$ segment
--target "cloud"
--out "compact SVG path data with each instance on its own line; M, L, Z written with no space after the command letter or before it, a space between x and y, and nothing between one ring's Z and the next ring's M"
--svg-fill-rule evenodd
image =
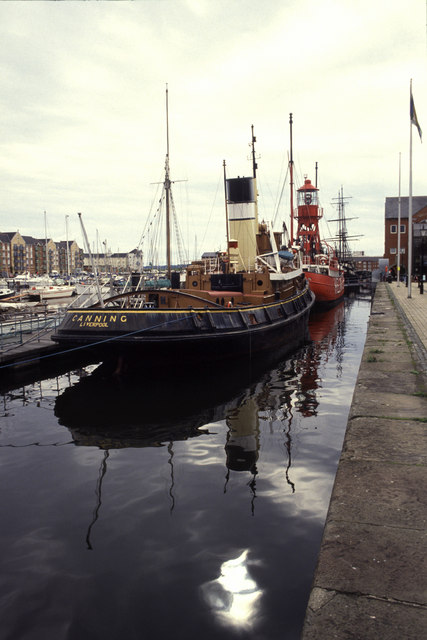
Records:
M143 229L155 192L154 182L161 180L166 150L165 86L169 85L169 124L171 177L189 181L175 184L176 200L185 210L179 212L190 243L205 241L200 251L225 246L222 176L224 158L228 175L249 174L250 125L255 124L261 186L267 187L261 198L266 217L272 217L289 150L289 112L294 114L294 155L299 181L319 163L319 183L324 207L334 214L331 202L342 186L351 199L348 206L356 231L366 235L355 248L380 255L383 250L384 198L396 194L398 155L402 151L403 185L407 185L409 121L409 79L414 78L414 96L421 127L427 120L425 7L411 0L402 8L399 4L340 1L314 2L310 0L283 2L272 0L263 4L250 0L204 2L164 0L160 2L68 3L0 3L0 70L2 78L0 133L0 177L3 187L1 230L12 230L10 221L28 235L36 235L46 208L53 233L63 233L63 216L75 212L75 238L81 243L76 212L83 211L91 238L98 228L114 249L130 250ZM423 193L426 160L423 147L414 139L414 193ZM207 231L208 219L215 227Z

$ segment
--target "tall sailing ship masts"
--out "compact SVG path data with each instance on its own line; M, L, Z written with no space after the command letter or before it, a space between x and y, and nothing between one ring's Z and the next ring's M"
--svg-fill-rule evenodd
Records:
M170 221L170 195L171 183L169 175L169 134L168 111L168 88L166 84L166 125L167 147L165 166L165 173L164 186L166 197L166 241L167 263L167 277L171 279L171 244Z
M328 222L337 222L338 226L337 237L330 240L335 240L338 243L337 254L338 259L342 264L351 261L352 255L349 244L349 239L355 239L360 236L354 235L348 235L347 226L347 220L352 220L355 218L347 218L345 214L345 202L351 198L343 196L343 185L338 193L338 197L332 199L333 204L336 204L338 211L338 218L334 219L329 219Z

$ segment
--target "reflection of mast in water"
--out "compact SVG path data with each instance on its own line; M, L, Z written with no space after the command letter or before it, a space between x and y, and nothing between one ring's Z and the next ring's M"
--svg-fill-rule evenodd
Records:
M320 360L320 351L317 345L312 344L306 347L302 355L301 359L298 360L297 371L299 374L299 381L296 396L295 409L305 417L317 416L318 403L316 391L319 387L319 381L318 368Z
M289 474L292 462L291 453L292 448L291 427L293 419L292 408L293 407L289 406L289 413L288 424L287 429L284 430L285 438L286 438L285 443L285 447L287 451L288 457L288 463L285 470L285 475L287 483L289 484L293 493L295 493L295 484L291 480Z
M224 492L226 492L231 470L236 471L249 471L252 477L248 485L251 489L252 495L251 505L252 515L254 515L254 503L256 496L256 480L257 470L256 463L258 459L259 451L259 424L258 407L255 396L251 396L240 406L230 411L226 417L226 422L229 428L227 436L227 441L225 446L227 471Z
M298 359L293 358L288 361L271 375L268 387L271 393L271 397L266 399L271 408L272 403L272 399L276 397L279 404L275 406L276 411L280 409L280 422L288 425L283 427L285 437L284 446L287 453L287 462L285 470L285 476L287 484L291 487L292 493L295 493L295 485L290 476L290 470L292 463L292 441L291 430L293 419L293 396L294 392L297 388L298 377L297 372L297 365ZM260 404L260 408L264 405Z
M171 484L169 489L169 493L171 500L171 506L170 511L171 515L174 509L175 505L175 497L173 493L174 483L174 473L173 458L174 454L173 449L173 441L170 441L167 448L168 452L170 456L168 462L171 468Z
M88 528L86 537L87 547L90 551L93 549L90 539L92 529L99 516L99 513L102 502L101 496L102 492L102 482L107 470L107 460L109 456L109 450L105 450L104 453L103 459L100 466L98 478L96 486L95 493L97 497L97 503L93 513L93 518Z
M337 371L337 376L339 379L342 375L342 366L344 353L346 324L345 310L343 307L343 313L337 325L336 349Z

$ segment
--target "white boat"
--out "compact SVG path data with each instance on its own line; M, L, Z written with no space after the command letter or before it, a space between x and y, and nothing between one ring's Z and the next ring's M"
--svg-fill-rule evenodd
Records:
M29 292L28 292L30 296L37 295L40 297L40 300L46 300L60 298L65 298L73 296L75 292L75 287L68 285L47 285L43 286L36 286L30 287Z
M52 279L42 278L36 283L31 285L28 290L28 295L31 297L39 296L40 300L45 300L70 297L75 294L75 286L65 283L65 281L60 279Z
M15 295L15 291L14 290L9 288L6 285L5 287L1 286L0 289L0 300L8 299L9 298L14 296Z

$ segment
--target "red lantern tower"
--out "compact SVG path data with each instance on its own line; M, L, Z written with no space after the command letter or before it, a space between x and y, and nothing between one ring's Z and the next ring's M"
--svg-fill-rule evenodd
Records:
M297 228L296 239L300 244L304 256L314 262L316 255L322 253L319 229L319 222L323 215L323 209L319 207L318 196L318 190L306 176L304 184L301 188L297 190L297 214L296 216L298 224Z

